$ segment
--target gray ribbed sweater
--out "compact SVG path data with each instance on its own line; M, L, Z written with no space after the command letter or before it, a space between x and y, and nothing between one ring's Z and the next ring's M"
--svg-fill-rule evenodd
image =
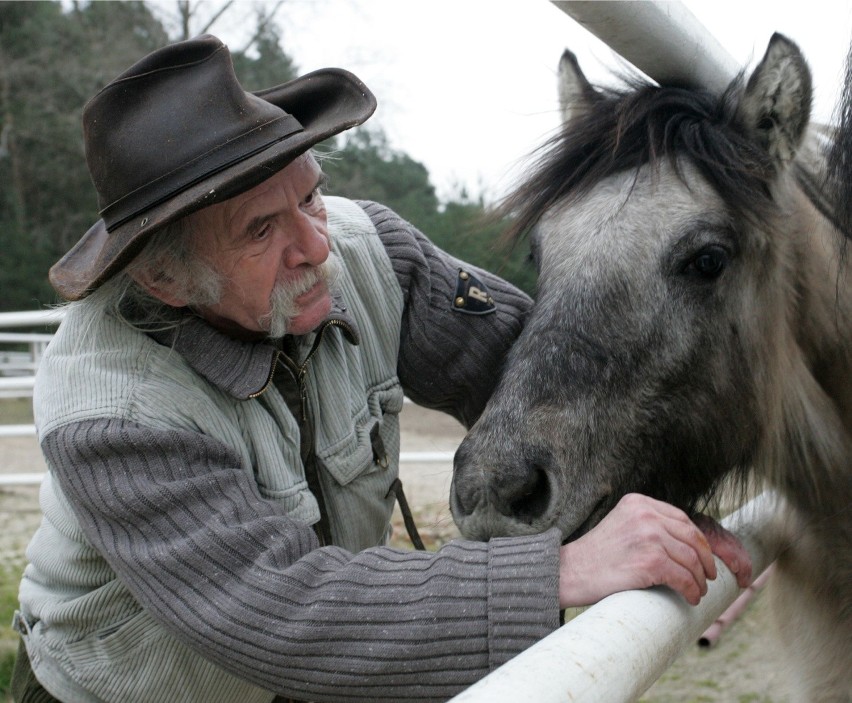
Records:
M51 621L50 647L31 651L34 667L62 697L86 701L86 679L74 666L99 668L98 696L111 700L264 701L277 694L318 701L445 700L557 627L558 533L480 543L459 540L434 553L409 552L376 546L353 552L336 546L319 548L310 524L314 506L308 499L288 504L265 499L242 467L247 458L201 428L160 426L96 413L69 423L54 422L40 439L52 473L46 484L45 520L61 527L64 542L33 547L65 550L65 573L50 572L50 555L33 553L21 591L27 629ZM417 402L450 412L469 426L482 410L507 347L516 336L530 300L498 279L479 272L494 296L499 312L479 317L451 312L458 263L436 248L416 230L381 206L362 202L389 257L403 300L397 375L404 391ZM240 345L197 323L192 335L181 333L174 350L225 397L241 398L239 408L262 400L249 397L268 381L276 353L267 345ZM116 612L116 627L101 631L105 612ZM344 526L337 525L340 543L347 543Z

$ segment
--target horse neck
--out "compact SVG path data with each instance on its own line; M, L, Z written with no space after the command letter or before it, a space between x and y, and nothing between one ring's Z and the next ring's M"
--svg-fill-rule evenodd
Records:
M852 338L852 289L847 251L849 241L837 227L833 213L835 208L825 181L825 138L821 131L812 130L790 173L789 189L783 198L791 201L785 213L784 232L779 234L790 239L791 259L788 263L788 274L796 291L793 326L799 331L798 342L806 352L811 365L817 369L827 366L852 367L852 354L848 352Z
M849 464L852 457L852 289L847 258L844 253L845 239L802 188L792 187L792 216L785 219L786 235L793 239L790 251L790 287L793 292L790 313L791 339L782 353L782 415L767 460L766 468L774 483L783 489L792 502L807 513L847 509L852 496L852 475Z

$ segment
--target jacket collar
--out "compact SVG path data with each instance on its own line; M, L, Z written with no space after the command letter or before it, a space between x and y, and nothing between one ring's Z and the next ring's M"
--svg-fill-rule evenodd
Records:
M246 400L262 394L270 383L281 351L281 342L274 340L255 342L240 341L228 336L211 326L203 319L188 312L179 326L165 331L150 332L149 336L159 343L171 347L184 358L193 369L211 383L238 400ZM330 326L339 327L350 344L359 345L360 337L356 322L339 296L334 295L330 313L317 329L304 337L305 344L311 343Z

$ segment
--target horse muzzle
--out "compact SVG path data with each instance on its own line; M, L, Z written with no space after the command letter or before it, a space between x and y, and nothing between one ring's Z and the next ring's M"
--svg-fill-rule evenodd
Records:
M499 536L511 536L540 533L553 525L555 511L555 486L546 468L537 462L491 462L477 450L470 436L461 443L455 457L453 478L450 496L450 506L455 521L463 535L470 539L484 540Z

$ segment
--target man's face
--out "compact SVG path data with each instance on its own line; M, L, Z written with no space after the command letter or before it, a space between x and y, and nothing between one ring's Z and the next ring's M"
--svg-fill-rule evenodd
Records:
M319 190L323 172L312 155L305 154L264 182L250 190L221 203L210 206L192 215L193 246L196 252L218 272L223 282L219 303L195 308L212 325L232 336L247 339L287 334L302 335L314 330L330 311L331 298L325 264L330 253L326 211Z

